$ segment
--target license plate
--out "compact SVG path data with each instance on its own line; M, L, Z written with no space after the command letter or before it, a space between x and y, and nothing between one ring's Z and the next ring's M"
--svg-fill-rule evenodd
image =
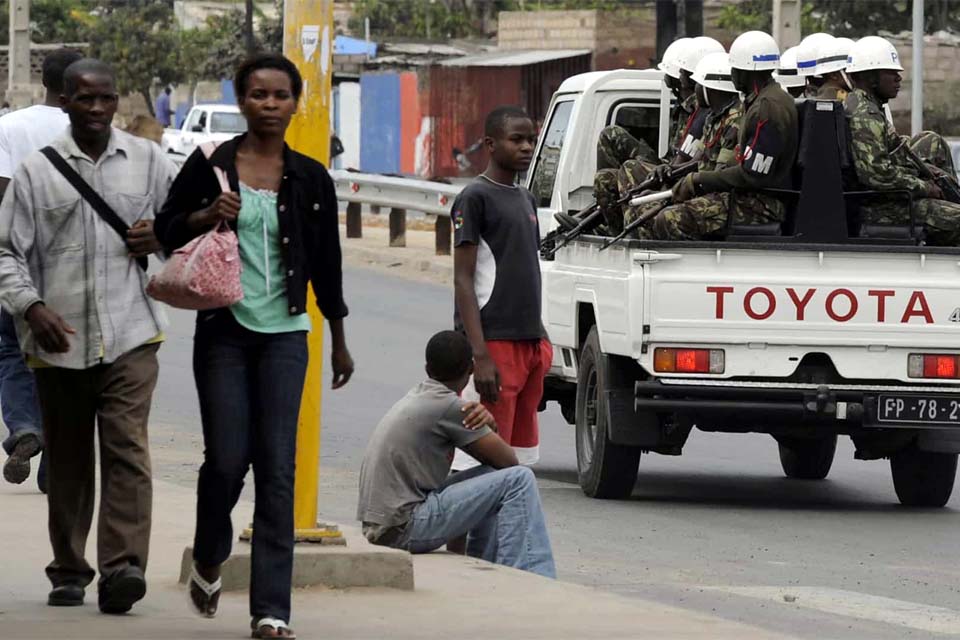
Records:
M953 424L960 426L960 397L954 396L922 396L880 395L878 399L878 422Z

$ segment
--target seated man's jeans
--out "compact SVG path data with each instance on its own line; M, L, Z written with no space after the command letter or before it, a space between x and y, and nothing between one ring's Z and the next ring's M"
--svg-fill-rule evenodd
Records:
M442 547L449 540L468 533L467 555L553 578L557 576L535 476L528 467L519 466L498 470L483 466L455 474L415 509L401 539L396 545L413 553L426 553Z
M42 425L39 409L34 374L27 366L19 346L13 317L4 310L0 314L0 407L4 423L10 432L8 437L3 442L3 448L10 455L18 442L24 436L32 434L43 440Z

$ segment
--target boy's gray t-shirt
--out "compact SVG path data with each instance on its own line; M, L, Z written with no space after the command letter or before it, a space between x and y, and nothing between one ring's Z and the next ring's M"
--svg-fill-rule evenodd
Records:
M464 426L461 408L465 403L451 390L439 382L428 379L413 389L390 409L376 428L367 446L361 466L357 518L363 522L388 527L402 525L408 522L415 507L424 501L429 493L437 488L448 477L455 448L462 448L492 432L487 426L472 431Z

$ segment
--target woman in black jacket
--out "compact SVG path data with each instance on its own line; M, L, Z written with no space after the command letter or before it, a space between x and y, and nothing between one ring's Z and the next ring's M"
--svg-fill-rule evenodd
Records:
M353 363L345 343L343 321L348 312L343 300L337 204L333 182L323 165L288 148L283 139L303 88L296 66L279 54L262 54L246 60L238 70L234 82L240 108L248 123L248 133L222 144L207 158L199 149L188 158L154 224L157 237L169 252L224 221L239 235L244 299L231 307L198 313L194 349L194 371L200 402L205 451L198 482L197 525L193 551L194 567L189 584L191 602L198 612L211 618L216 612L220 593L220 565L229 557L233 535L230 514L239 497L248 468L253 466L256 498L253 528L250 605L254 638L295 638L289 626L294 534L293 495L297 423L307 361L307 282L312 283L320 310L329 322L332 339L333 388L344 386L353 373ZM222 193L213 167L225 170L232 191Z

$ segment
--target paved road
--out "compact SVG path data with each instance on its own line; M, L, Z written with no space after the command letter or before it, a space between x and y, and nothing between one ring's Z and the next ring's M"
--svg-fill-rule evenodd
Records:
M693 434L682 457L644 456L634 497L627 501L595 501L584 497L577 484L573 432L554 407L542 420L542 461L537 470L562 579L717 614L806 638L919 638L960 636L959 490L946 510L918 511L898 507L886 463L853 461L850 443L842 442L830 479L822 482L789 481L782 476L773 439L760 435ZM325 396L320 508L322 517L347 523L354 517L356 474L367 437L385 410L422 376L422 349L430 334L450 324L452 294L443 287L412 282L362 270L346 270L346 286L351 312L347 335L357 363L357 375L347 388ZM192 315L176 313L167 346L161 351L162 369L155 410L154 449L157 471L162 477L188 485L194 482L200 447L196 401L189 369ZM637 620L638 635L642 635L643 620Z

